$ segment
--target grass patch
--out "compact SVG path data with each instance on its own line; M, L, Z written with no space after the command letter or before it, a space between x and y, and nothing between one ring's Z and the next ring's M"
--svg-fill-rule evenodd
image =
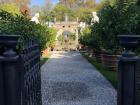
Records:
M42 65L48 60L51 55L51 53L50 53L46 56L42 56L41 59L41 65Z
M102 66L103 65L99 63L94 60L88 56L89 55L85 53L81 54L93 65L94 65L99 72L105 77L106 77L107 80L110 81L110 82L114 88L117 88L117 75L116 71L110 71L106 69L106 68Z
M117 89L117 71L110 71L104 67L103 68L102 64L99 63L94 60L90 57L89 56L87 53L82 53L82 54L91 64L95 66L98 71L109 81L110 81L110 82L115 89ZM138 92L139 96L138 99L139 103L138 104L140 105L140 91L139 89L139 94Z

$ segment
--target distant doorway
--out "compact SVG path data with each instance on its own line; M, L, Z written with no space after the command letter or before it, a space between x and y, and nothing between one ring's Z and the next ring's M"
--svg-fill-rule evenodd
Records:
M67 30L66 30L62 32L62 35L59 35L58 39L57 37L58 42L57 47L58 45L57 49L62 50L75 50L76 49L76 45L75 41L76 43L75 39L76 41L76 37L75 33L73 33Z

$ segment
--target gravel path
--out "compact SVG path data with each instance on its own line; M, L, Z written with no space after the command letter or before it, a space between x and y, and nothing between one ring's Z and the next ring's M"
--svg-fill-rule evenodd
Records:
M42 66L42 97L43 105L117 105L116 98L117 94L108 81L86 60L84 59L80 53L76 52L54 52L50 59Z

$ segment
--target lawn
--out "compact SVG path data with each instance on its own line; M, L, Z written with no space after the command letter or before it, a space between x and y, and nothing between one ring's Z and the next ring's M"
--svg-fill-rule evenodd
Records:
M42 56L41 59L41 65L42 65L48 60L51 55L51 52L48 52L50 53L46 56Z
M87 53L82 53L82 54L91 64L95 66L98 71L109 81L110 81L110 82L115 89L117 89L117 72L113 71L110 71L103 67L102 64L98 63L90 57L89 56ZM139 102L139 105L140 105L140 90L139 93L139 100L138 98Z
M108 79L106 80L109 80L113 87L116 88L117 86L117 73L114 71L110 71L105 68L99 63L96 62L96 61L89 57L87 53L83 53L83 55L91 64L95 66L97 70L99 70L101 74L104 74L102 75Z

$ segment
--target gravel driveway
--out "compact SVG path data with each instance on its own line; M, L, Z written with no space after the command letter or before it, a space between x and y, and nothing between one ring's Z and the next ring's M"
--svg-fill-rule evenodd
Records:
M49 60L42 66L42 97L43 105L117 105L117 103L116 99L117 93L115 90L107 80L90 64L87 60L83 58L81 54L77 52L53 52L53 54Z

